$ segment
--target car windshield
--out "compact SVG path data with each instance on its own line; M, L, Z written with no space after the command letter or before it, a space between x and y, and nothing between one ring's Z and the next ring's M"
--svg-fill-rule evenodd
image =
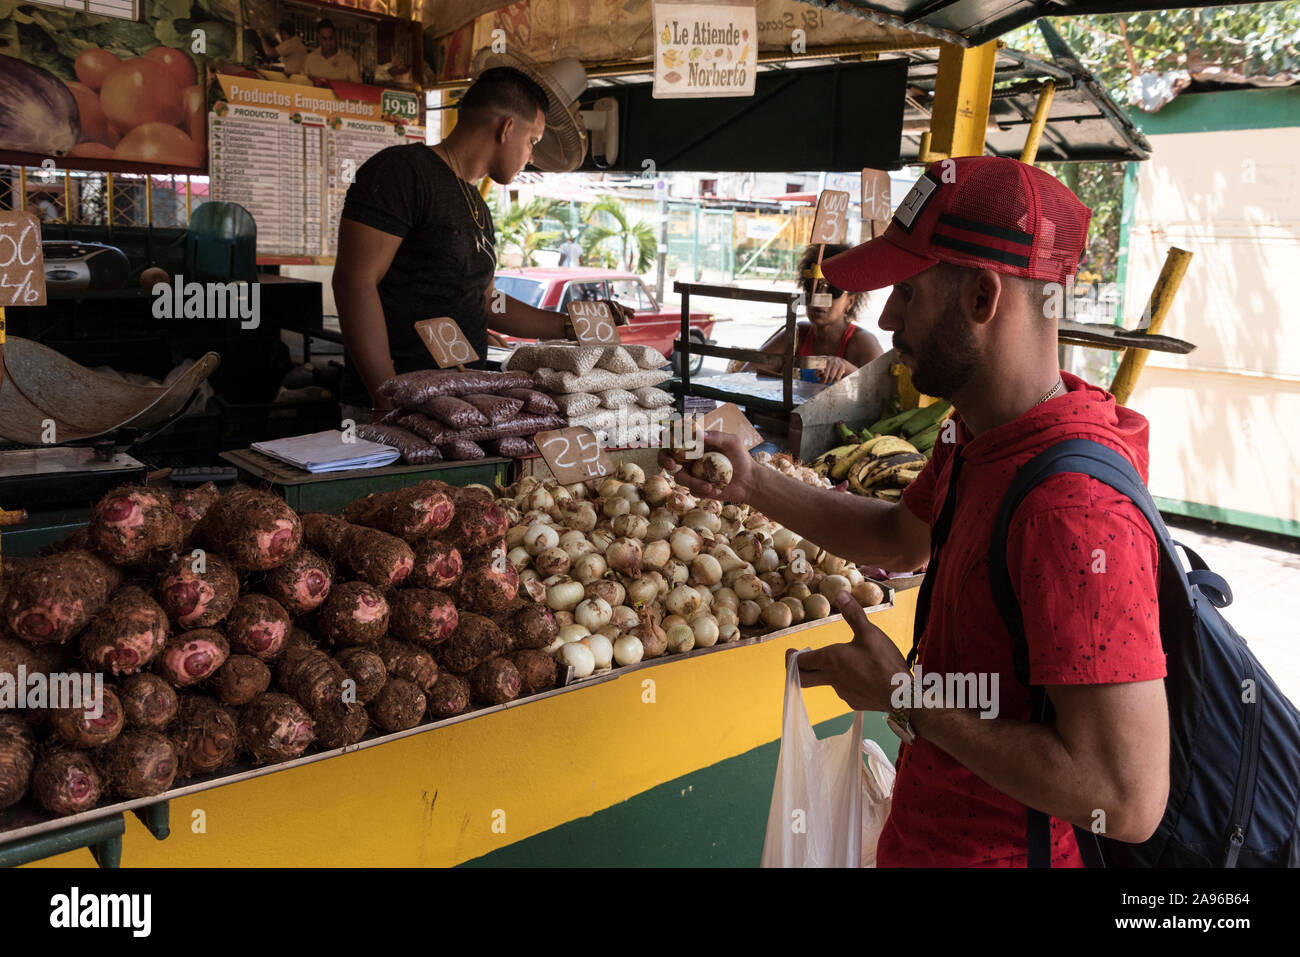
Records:
M517 276L497 275L494 281L494 288L528 305L536 307L541 304L544 288L544 284L540 281Z

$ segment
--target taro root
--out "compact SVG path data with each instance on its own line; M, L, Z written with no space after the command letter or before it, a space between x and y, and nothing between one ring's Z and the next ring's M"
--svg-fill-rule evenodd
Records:
M435 646L446 640L456 629L458 622L458 613L454 601L445 594L429 588L408 588L393 592L389 598L390 610L389 629L393 635L400 639L429 647Z
M413 586L441 589L448 588L458 580L463 571L463 559L459 550L449 542L436 539L427 539L414 545L414 566L405 584Z
M342 650L335 656L335 661L339 664L354 683L355 701L365 705L375 697L387 681L388 673L383 659L375 652L363 647L355 647Z
M512 659L519 676L519 695L529 695L550 689L555 686L558 675L558 669L554 658L544 651L534 648L527 648L516 652Z
M89 748L102 746L114 740L122 731L125 719L124 709L118 696L109 688L102 688L102 696L99 702L94 701L91 675L81 675L81 701L72 701L70 707L50 708L50 721L53 734L62 742L76 747Z
M476 490L461 490L457 498L455 514L445 537L463 554L488 545L504 538L508 528L508 517L501 507L492 502L490 494L483 494Z
M347 569L356 577L379 589L387 589L404 581L410 574L414 566L414 554L410 546L401 539L377 529L354 525L336 517L310 512L304 519L305 542L309 547L326 556L336 565Z
M102 751L104 775L111 790L121 797L131 799L147 797L163 793L170 788L177 774L177 755L171 739L159 733L148 731L127 731Z
M548 647L555 638L558 629L554 614L546 605L530 602L521 602L504 615L505 629L512 649L542 649Z
M348 676L339 664L325 652L314 649L287 667L279 670L277 674L277 685L313 714L345 701L345 689L344 682Z
M415 646L386 636L373 647L380 656L390 675L410 680L426 693L432 688L438 679L438 668L431 654Z
M423 538L447 528L453 519L454 507L451 496L433 483L426 482L412 487L372 494L348 504L343 511L343 518L351 523L375 528L410 542Z
M49 746L39 757L32 780L31 791L38 804L49 813L59 816L67 816L91 809L97 804L103 792L103 783L98 770L87 752Z
M336 705L313 714L315 736L315 743L322 748L329 749L341 748L359 742L369 730L370 718L364 705L359 703L337 703Z
M209 698L199 695L186 695L182 700L177 721L169 734L178 759L178 774L182 779L215 772L234 763L238 749L238 726L233 712Z
M212 629L196 629L176 635L168 642L159 658L154 662L154 670L177 688L189 687L212 676L225 662L229 655L229 646L224 636Z
M363 582L347 582L335 587L316 616L317 634L336 645L349 646L372 644L387 632L390 614L388 603L382 594L372 586Z
M11 675L15 690L19 683L19 667L23 668L28 675L48 670L43 667L44 661L37 648L11 637L0 634L0 675Z
M371 719L379 728L388 733L392 733L409 729L419 723L425 713L427 701L426 696L416 684L401 677L391 677L382 690L369 704L368 709Z
M178 697L169 683L157 674L142 673L128 677L121 685L118 691L122 704L127 727L142 730L163 731L175 719L178 709Z
M518 594L519 586L518 572L508 559L503 543L497 543L494 547L481 549L471 555L466 562L464 571L458 584L458 607L483 615L490 616L500 613L511 604Z
M256 594L246 594L239 598L226 618L225 633L233 651L269 661L279 657L291 627L289 614L276 600L266 595Z
M276 663L277 680L292 667L294 663L313 651L319 650L318 645L310 634L301 628L293 627L285 644L283 653Z
M78 549L71 549L33 560L15 578L5 594L4 615L9 627L17 637L31 644L60 644L78 635L102 608L121 580L121 572L90 552Z
M271 494L241 487L224 495L207 510L202 525L202 534L210 548L227 556L236 568L255 571L268 571L283 563L300 546L303 529L299 517L283 500Z
M214 482L208 482L195 488L177 489L171 490L171 508L181 524L181 545L187 544L192 540L199 525L207 511L220 497L220 492Z
M427 706L429 714L436 719L448 718L467 711L471 703L471 691L469 683L459 676L448 672L441 672L437 682L427 696Z
M261 660L250 655L234 654L214 673L210 683L211 689L222 704L237 706L246 704L268 689L271 681L271 669Z
M166 614L147 592L137 586L126 586L116 591L107 604L91 622L81 637L81 653L87 665L95 670L107 672L115 676L130 675L140 671L160 654L167 640L170 625Z
M315 552L307 548L300 548L281 565L267 573L264 580L264 586L269 595L292 615L301 615L314 610L322 604L328 595L333 579L333 572L328 562Z
M285 694L266 692L245 707L239 719L240 746L259 764L289 760L302 754L314 739L313 723L309 715L298 702Z
M0 812L18 802L28 792L36 762L36 744L35 737L25 721L17 715L0 712Z
M208 628L220 622L230 611L238 598L239 584L237 575L230 563L214 553L204 553L200 556L188 553L175 558L160 578L156 592L159 603L172 621L181 628Z
M449 640L440 646L440 663L455 673L464 674L471 672L482 662L507 650L508 642L502 631L488 618L469 612L459 614L458 628Z
M520 691L521 681L519 672L510 660L499 656L483 662L470 674L470 682L473 698L486 704L492 705L505 703L516 698Z
M179 547L182 539L182 523L173 510L171 501L164 492L140 486L122 486L107 493L92 507L89 519L89 534L92 545L97 551L115 564L128 565L137 563L153 552L160 550L173 550Z

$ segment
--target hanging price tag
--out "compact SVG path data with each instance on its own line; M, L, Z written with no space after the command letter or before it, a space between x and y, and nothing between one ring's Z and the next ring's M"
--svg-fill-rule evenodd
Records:
M40 226L35 216L20 210L0 212L0 307L13 306L40 306L46 304L45 271Z
M614 318L615 312L609 300L597 300L595 301L576 301L568 303L567 308L574 330L577 342L582 345L605 345L618 344L622 341Z
M610 474L616 470L591 430L584 427L570 427L564 429L538 433L535 437L536 444L543 458L559 482L566 485Z
M861 172L861 221L888 221L892 213L891 202L891 188L889 175L886 171L864 168Z
M458 325L448 316L417 321L414 326L421 339L439 367L461 366L478 360L479 356L465 338Z
M732 433L738 437L746 449L750 449L762 443L763 439L738 406L733 403L726 403L708 412L696 413L697 427L704 431Z
M810 243L814 245L844 243L847 237L849 195L846 191L834 190L823 190L820 195L811 234Z

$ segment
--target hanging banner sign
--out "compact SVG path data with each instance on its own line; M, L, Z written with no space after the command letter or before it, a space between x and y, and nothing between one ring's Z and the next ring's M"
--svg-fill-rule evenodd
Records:
M655 63L653 93L654 98L749 96L754 94L758 44L755 6L751 4L684 2L657 0L654 5Z

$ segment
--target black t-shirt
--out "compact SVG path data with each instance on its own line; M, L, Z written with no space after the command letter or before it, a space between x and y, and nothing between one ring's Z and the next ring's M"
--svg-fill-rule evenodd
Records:
M489 209L475 187L459 178L435 151L422 143L389 147L375 154L361 166L347 193L342 217L402 238L391 264L378 286L394 365L398 374L437 366L412 325L419 320L443 316L452 317L480 357L486 357L488 316L486 293L495 271L495 233ZM369 395L354 368L346 360L340 399L349 404L370 406ZM477 213L479 226L471 213L471 204Z

